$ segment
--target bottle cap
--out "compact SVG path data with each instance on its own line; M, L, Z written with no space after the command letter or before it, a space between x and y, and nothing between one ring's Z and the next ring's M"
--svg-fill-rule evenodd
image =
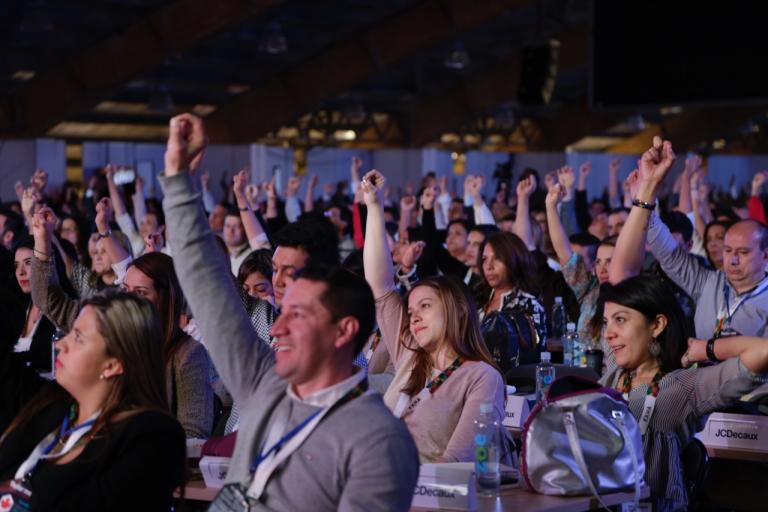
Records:
M492 413L493 411L493 404L488 402L485 402L480 405L480 412L483 413Z
M551 360L551 356L550 352L545 351L543 352L542 352L540 357L542 362L548 362Z
M576 329L576 324L573 322L568 322L566 326L566 329L569 331L575 331Z
M555 303L557 304L562 303L562 299L563 300L561 296L556 296L554 300Z

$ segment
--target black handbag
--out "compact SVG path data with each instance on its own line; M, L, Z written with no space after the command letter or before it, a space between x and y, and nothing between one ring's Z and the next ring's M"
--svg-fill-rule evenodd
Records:
M530 316L521 310L511 309L489 312L481 321L481 331L487 347L493 359L500 368L504 375L510 369L523 364L535 364L539 362L542 349L538 334Z

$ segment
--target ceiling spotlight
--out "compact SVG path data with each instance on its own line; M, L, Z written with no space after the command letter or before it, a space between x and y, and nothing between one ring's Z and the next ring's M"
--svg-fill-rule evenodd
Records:
M350 129L342 129L334 131L334 138L338 141L353 141L356 139L357 135L355 131Z
M287 40L280 24L275 22L269 24L266 33L259 46L259 51L272 55L277 55L285 53L287 50Z
M463 43L460 41L456 41L453 51L447 57L444 62L444 66L447 68L459 71L463 70L469 66L471 61L469 55L465 49Z

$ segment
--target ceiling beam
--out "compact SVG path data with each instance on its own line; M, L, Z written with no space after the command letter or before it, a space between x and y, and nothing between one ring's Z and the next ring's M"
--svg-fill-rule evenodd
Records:
M398 64L419 51L426 50L452 37L476 28L509 10L530 4L532 0L425 0L407 11L387 19L362 33L358 33L334 45L312 58L274 77L263 87L247 92L218 110L206 120L211 139L216 142L243 143L258 139L269 132L291 123L300 115L314 110L325 101L376 75L384 69Z
M447 132L458 131L463 124L485 114L495 106L510 101L516 100L521 77L522 59L522 51L518 49L490 70L464 79L455 87L427 100L409 116L408 131L410 145L419 146L438 140L441 134ZM565 31L559 35L560 47L558 73L564 73L585 67L588 61L588 31L586 27L579 26Z
M194 46L204 39L231 27L250 16L259 14L282 3L284 0L178 0L132 24L120 33L81 51L51 69L40 72L13 95L0 101L0 136L31 137L42 135L59 122L72 115L87 109L108 95L125 82L149 72L162 64L169 56L176 55Z

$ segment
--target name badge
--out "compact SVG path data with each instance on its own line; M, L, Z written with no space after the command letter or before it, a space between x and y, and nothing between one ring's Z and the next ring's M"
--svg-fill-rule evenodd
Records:
M639 423L642 436L646 433L655 408L656 397L651 394L647 394L645 399L642 412Z
M0 483L0 512L27 512L30 508L30 504L32 492L27 483L23 481L14 479L6 482Z
M528 415L530 410L528 402L525 396L517 395L509 395L506 402L504 418L502 422L503 426L510 428L522 428Z

